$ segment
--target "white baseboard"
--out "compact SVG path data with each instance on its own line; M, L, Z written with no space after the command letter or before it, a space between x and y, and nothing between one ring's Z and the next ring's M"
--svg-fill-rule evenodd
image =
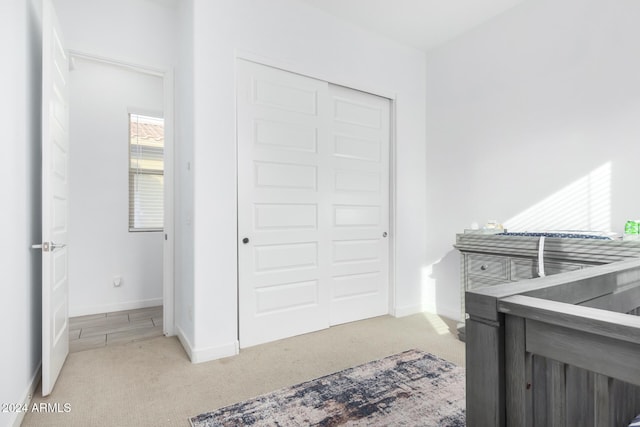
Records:
M175 328L177 337L191 361L193 360L192 353L193 355L193 347L190 342L190 341L180 326L176 325Z
M194 347L180 326L176 326L177 336L192 363L201 363L239 354L239 342L237 341L221 346L211 347L198 349Z
M92 306L76 307L69 307L69 317L74 317L95 314L109 313L119 311L159 306L163 305L163 298L156 298L152 299L132 301L110 304Z
M459 308L451 309L446 307L442 307L436 310L430 308L426 308L421 305L413 305L411 306L407 306L396 308L394 313L391 314L395 317L403 317L407 316L426 312L430 313L434 313L439 315L456 321L460 321L460 312Z
M460 322L461 320L461 312L459 307L453 308L443 307L437 310L437 314L443 317L445 317L452 320Z
M192 355L191 359L192 363L201 363L214 360L237 355L239 354L239 343L237 340L230 343L220 346L196 349L192 349Z
M40 362L25 392L23 393L21 403L29 409L31 405L32 398L41 379L42 365ZM25 415L25 412L13 412L13 419L7 424L14 427L18 427L21 425Z
M400 307L396 307L393 313L390 313L395 317L403 317L415 314L421 313L424 311L422 305L416 305L406 306Z

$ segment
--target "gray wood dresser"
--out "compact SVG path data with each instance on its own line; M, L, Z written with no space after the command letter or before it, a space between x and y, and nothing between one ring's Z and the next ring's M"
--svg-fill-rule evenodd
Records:
M470 233L456 234L456 243L454 247L460 251L461 307L462 320L466 317L464 303L467 290L538 277L538 251L540 243L539 237ZM559 238L545 237L543 254L544 258L544 269L546 276L640 256L640 241L602 240L575 238ZM465 340L464 322L458 325L458 338Z

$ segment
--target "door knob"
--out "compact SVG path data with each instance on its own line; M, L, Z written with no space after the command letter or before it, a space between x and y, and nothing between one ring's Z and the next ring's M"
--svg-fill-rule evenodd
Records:
M35 244L30 247L33 249L40 249L44 252L52 252L57 249L66 247L66 244L58 244L54 242L44 242L40 244Z
M242 239L242 243L245 244L249 243L249 238L246 237Z
M382 237L385 238L386 238L388 234L386 231L382 233Z

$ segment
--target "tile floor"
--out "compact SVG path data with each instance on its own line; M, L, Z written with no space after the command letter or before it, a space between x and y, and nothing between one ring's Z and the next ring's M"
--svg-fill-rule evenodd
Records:
M126 343L155 337L163 335L162 321L163 317L163 310L162 306L153 307L108 313L75 317L69 319L69 342L70 352L75 352L103 347L109 345Z

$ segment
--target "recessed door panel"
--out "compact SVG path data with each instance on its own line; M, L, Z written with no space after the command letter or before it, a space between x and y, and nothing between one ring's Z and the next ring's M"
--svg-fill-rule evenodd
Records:
M376 193L381 192L381 178L379 173L364 172L358 171L352 171L338 170L334 172L335 183L334 187L335 191L357 192Z
M67 167L67 153L58 143L54 143L52 147L52 170L61 180L66 181Z
M58 232L66 232L68 213L67 208L68 204L68 200L64 197L58 195L53 198L52 203L52 220L51 222L54 230Z
M68 310L66 301L59 301L57 306L54 310L53 321L53 332L54 336L53 341L54 345L59 344L64 339L63 335L68 332Z
M376 294L381 291L380 272L371 272L367 273L339 276L333 278L333 285L334 292L332 296L333 300L363 296L367 296Z
M317 242L312 243L278 244L263 246L254 246L255 256L255 272L260 273L281 270L290 270L314 268L318 268L318 251Z
M380 243L378 239L371 239L369 240L358 240L336 241L333 242L333 256L332 260L334 264L344 263L365 262L376 262L380 260Z
M303 309L304 307L315 306L319 303L318 296L319 292L317 279L303 282L279 284L280 285L256 289L256 309L257 315L264 315L278 311L289 311Z
M254 87L254 102L267 107L280 108L294 112L312 115L318 115L318 90L307 85L301 86L296 84L296 79L279 78L277 82L270 78L271 76L254 77L253 85Z
M52 256L53 260L52 265L52 274L54 285L54 290L57 290L61 287L65 286L68 279L67 274L68 258L67 256L68 252L67 248L61 248L56 250Z
M263 204L254 204L255 231L298 230L317 230L317 217L318 213L316 204L288 204L267 203Z
M315 191L317 188L317 168L313 165L300 165L283 163L263 162L255 162L255 177L256 187L265 187L287 189L296 189L311 190Z
M334 223L335 227L376 227L380 226L381 220L381 209L377 206L334 206Z
M345 135L336 134L334 140L334 156L338 156L350 159L367 161L372 162L379 162L381 159L381 142L376 140L359 139Z
M334 112L334 121L352 124L357 126L368 127L377 129L381 128L383 119L383 109L376 105L370 105L353 100L353 98L342 98L342 96L337 94L333 96Z
M316 127L262 119L264 120L255 120L255 144L266 149L272 149L302 151L315 153L317 150L317 131Z

